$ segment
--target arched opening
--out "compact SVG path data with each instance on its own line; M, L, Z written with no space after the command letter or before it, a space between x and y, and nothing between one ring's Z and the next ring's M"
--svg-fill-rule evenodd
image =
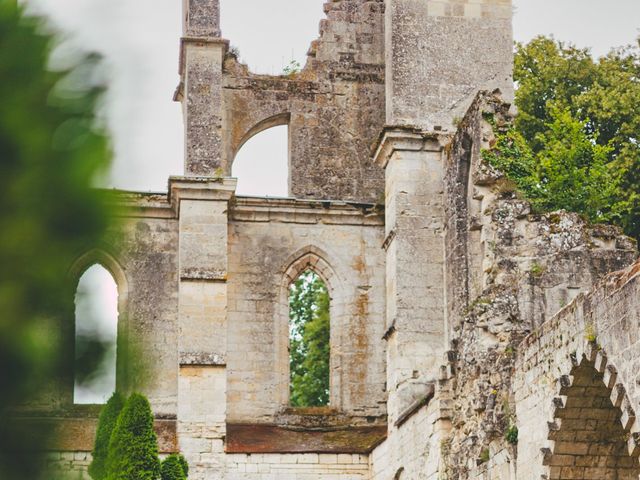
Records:
M624 416L620 406L613 403L612 391L603 380L603 374L598 372L593 362L583 358L581 363L572 370L570 377L566 377L561 394L566 395L566 401L555 410L555 422L551 425L549 438L553 441L553 450L546 453L544 464L549 467L549 480L586 479L638 479L640 474L638 458L630 455L627 442L630 436L631 418L628 414Z
M232 176L238 178L237 195L287 197L289 192L288 188L289 178L289 141L288 126L280 124L260 131L256 134L248 133L249 138L241 146L233 161L232 170Z
M75 359L74 404L104 404L116 388L116 355L118 320L118 287L111 273L101 265L96 263L86 269L79 279L75 297Z
M328 290L322 279L313 270L306 270L289 286L289 362L290 372L289 391L290 405L296 407L317 407L328 406L330 401L330 299Z

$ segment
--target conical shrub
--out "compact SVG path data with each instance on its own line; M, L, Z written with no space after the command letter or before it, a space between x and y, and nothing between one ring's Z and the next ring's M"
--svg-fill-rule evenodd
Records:
M106 480L157 480L160 474L160 462L158 456L158 448L157 437L153 428L153 415L148 400L142 395L134 392L126 402L119 416L109 444L107 467L108 472Z
M125 401L121 393L115 392L110 398L100 413L93 452L92 451L93 459L88 469L90 475L93 480L105 480L107 475L107 462L108 450L111 436L117 422L118 417L124 405Z
M178 459L182 467L185 477L188 477L189 472L189 468L188 463L186 459L183 454L178 454Z
M187 480L188 468L186 461L182 455L172 454L162 462L161 471L161 480ZM186 465L186 471L184 470Z

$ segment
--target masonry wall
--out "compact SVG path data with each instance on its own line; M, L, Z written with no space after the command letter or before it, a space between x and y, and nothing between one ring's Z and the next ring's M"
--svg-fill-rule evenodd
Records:
M272 480L276 479L307 480L315 479L322 480L369 480L368 457L364 455L352 454L325 454L309 453L305 454L235 454L226 456L227 466L226 480Z
M450 425L443 417L443 403L439 397L427 405L418 409L399 425L391 425L388 439L374 450L370 456L370 480L405 479L413 479L436 480L441 478L440 472L444 471L444 464L447 446L446 441L446 435Z
M331 298L331 388L330 405L338 414L354 417L340 422L367 423L366 417L377 422L384 421L385 410L385 352L380 340L384 332L384 270L382 218L376 209L365 212L345 204L248 199L238 198L231 214L229 249L229 268L228 413L228 422L242 422L279 423L285 420L288 403L289 378L288 333L288 284L307 269L315 270L327 285Z
M157 197L141 195L131 199L138 204L139 211L124 219L122 227L112 233L107 240L113 247L115 258L121 266L127 279L128 287L126 312L119 317L119 337L124 339L131 359L127 379L121 379L118 383L128 390L134 388L146 394L156 415L162 418L174 418L177 413L177 374L179 329L178 324L178 273L176 244L178 240L178 224L166 208L166 204ZM122 352L118 352L121 359L125 356Z
M554 453L553 429L552 425L565 404L575 367L586 361L593 365L594 374L610 393L606 401L618 410L618 416L610 418L606 422L619 422L633 457L637 458L637 426L634 413L640 408L640 391L637 381L640 358L639 326L640 314L640 281L637 264L627 270L607 276L594 293L582 295L524 340L518 355L514 387L520 439L519 445L518 470L521 475L532 478L549 473L549 464L545 465L544 448ZM567 467L581 467L572 457L586 454L585 445L577 440L572 446L563 452L569 455L563 464ZM588 428L588 411L583 409L584 429ZM579 395L587 399L584 389Z
M512 9L511 0L386 0L386 59L387 77L386 108L387 124L416 126L424 130L456 131L456 121L462 118L479 90L500 88L507 99L513 98L512 68L513 61L512 34Z
M519 419L516 414L513 381L516 353L523 338L582 292L587 292L607 273L631 264L638 254L632 241L610 226L588 225L576 215L561 211L544 215L532 214L529 203L520 198L509 183L482 158L481 150L491 148L496 133L510 125L509 108L496 95L480 93L460 125L450 147L445 170L446 223L445 238L448 335L451 343L442 372L443 378L451 392L450 419L453 427L448 438L450 445L446 472L456 478L475 478L482 475L523 475L515 470L516 449L512 435Z
M246 65L240 64L233 50L229 50L229 41L221 39L217 24L217 0L186 3L187 23L183 40L180 66L181 80L175 99L182 101L185 115L185 174L198 176L231 175L233 159L243 144L254 135L276 125L289 125L289 193L298 198L334 199L375 202L380 199L383 186L383 172L370 162L369 153L384 122L384 0L340 0L324 3L326 18L321 21L319 37L309 48L307 64L301 72L288 75L270 76L251 73ZM200 28L203 21L215 26L208 30Z
M69 269L70 283L75 284L86 270L97 262L110 271L118 287L119 303L116 387L124 392L140 391L148 396L156 416L156 425L162 451L176 450L177 380L178 343L177 306L177 258L175 248L178 232L177 224L163 196L119 193L117 203L137 206L122 215L99 245L87 246L86 251L79 251L77 260ZM43 389L46 393L41 402L26 406L20 413L23 422L43 422L53 430L56 442L49 447L58 457L57 465L67 464L79 468L83 466L86 454L92 450L100 407L93 405L77 405L73 403L74 386L73 365L70 364L65 378L51 380L52 389ZM59 319L59 333L70 352L74 351L75 339L74 313L70 311L67 316ZM69 291L69 295L75 295L76 291Z

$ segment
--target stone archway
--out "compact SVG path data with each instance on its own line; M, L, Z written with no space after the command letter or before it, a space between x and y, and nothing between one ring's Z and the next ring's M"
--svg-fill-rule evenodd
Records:
M560 378L560 396L553 399L554 421L549 423L549 438L552 446L543 450L543 461L548 473L542 477L551 480L597 479L602 480L637 480L640 476L639 452L636 443L637 436L631 433L635 423L635 416L621 384L616 384L616 370L612 365L608 365L606 355L595 348L591 359L586 355L579 360L574 360L571 373Z

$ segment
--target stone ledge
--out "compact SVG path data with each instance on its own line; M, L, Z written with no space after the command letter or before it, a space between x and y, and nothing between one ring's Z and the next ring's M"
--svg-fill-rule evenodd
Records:
M185 268L180 273L180 281L189 281L196 282L200 281L204 282L227 283L227 271L219 270L196 268Z
M271 222L304 224L376 226L384 226L384 206L374 204L332 200L312 200L289 198L257 197L235 197L230 210L230 219L237 222L247 222L266 223Z
M269 424L227 424L226 453L337 453L368 454L386 438L387 425L358 427L349 426L331 429L297 429Z
M179 357L180 366L226 366L226 358L222 355L210 352L180 352Z

